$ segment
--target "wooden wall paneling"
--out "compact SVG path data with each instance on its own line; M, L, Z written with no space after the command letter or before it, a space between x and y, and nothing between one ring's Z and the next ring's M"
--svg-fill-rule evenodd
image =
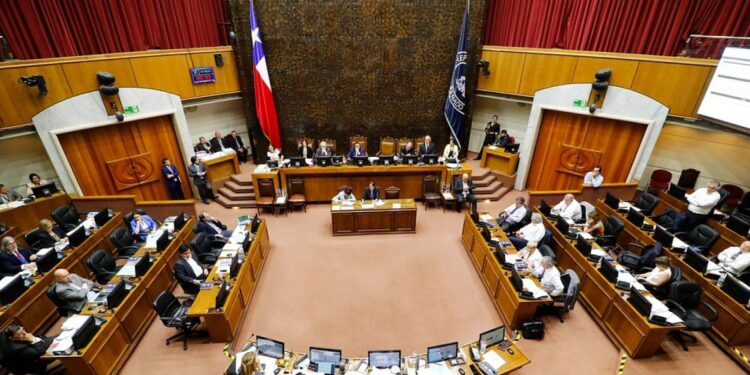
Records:
M192 67L214 67L217 82L213 83L198 84L194 85L195 96L199 97L239 91L240 89L234 55L231 51L226 51L222 52L198 53L191 53L190 58L192 62ZM221 67L216 66L214 55L219 53L223 59L224 65Z
M131 58L130 60L138 87L145 88L151 88L169 92L179 96L183 99L195 97L195 94L189 72L192 63L186 54L173 54L160 56Z
M630 88L632 84L639 62L634 60L627 60L608 58L578 57L578 61L571 81L576 83L581 82L593 83L595 79L594 73L603 68L608 68L612 69L612 75L609 82L613 85L621 87Z
M65 63L61 65L66 77L71 90L71 94L75 95L98 90L99 84L96 78L97 71L106 71L113 74L116 78L115 85L118 87L136 87L137 83L131 66L130 59L123 58L117 59L104 59L100 60Z
M565 163L569 162L573 163L577 162L578 154L563 156L565 145L576 147L583 144L585 138L586 128L589 120L589 116L580 115L557 111L545 110L538 135L527 182L527 190L564 190L576 186L580 187L581 178L575 175L559 171Z
M631 89L655 99L670 108L670 115L693 116L696 105L702 94L713 68L709 66L654 62L640 62Z
M590 118L588 130L582 147L602 151L599 163L602 167L603 173L608 183L627 182L628 175L646 129L647 125L592 116Z
M495 51L484 51L481 58L489 62L490 75L486 76L481 74L478 75L478 89L490 91L514 93L518 93L525 62L526 54L522 53L503 52Z
M564 56L533 54L527 54L524 64L523 72L518 93L525 95L533 95L538 90L545 88L562 84L570 83L573 76L578 58L574 56Z
M43 65L14 68L0 69L0 115L3 126L7 127L31 123L31 118L45 108L71 96L71 91L62 68L58 65ZM38 88L26 86L18 80L22 76L31 76L40 75L44 76L48 93L44 96L40 96Z

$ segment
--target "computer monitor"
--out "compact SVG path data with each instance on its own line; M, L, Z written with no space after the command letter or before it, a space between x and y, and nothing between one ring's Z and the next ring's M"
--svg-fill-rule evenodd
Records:
M242 248L245 253L247 253L251 245L254 238L254 237L251 232L247 232L243 240L242 244Z
M401 350L378 350L376 351L368 351L368 364L376 368L385 369L393 367L393 366L400 367L401 357Z
M112 310L116 308L120 305L127 295L129 291L127 290L126 285L124 280L120 280L112 289L107 295L106 299L107 301L107 307Z
M685 199L686 191L677 185L673 183L670 183L667 193L671 196L680 200L684 201Z
M256 233L260 225L261 221L261 220L258 214L256 214L253 218L250 232L252 233Z
M437 163L438 157L438 155L434 154L426 154L422 156L422 160L424 164L432 165Z
M505 326L503 325L484 332L479 335L479 342L483 344L486 349L505 340Z
M57 251L53 248L47 250L47 252L43 254L37 253L37 258L36 263L38 271L42 273L45 273L51 270L61 260L58 257Z
M750 230L750 222L745 222L736 216L735 215L731 215L728 220L726 224L727 228L741 235L746 236Z
M674 235L670 233L665 229L661 226L657 225L654 232L653 237L654 240L660 243L663 247L667 248L671 248L674 240Z
M232 278L236 278L240 268L241 264L239 261L239 252L235 252L234 257L233 255L229 270L229 277Z
M169 235L168 231L164 230L159 238L157 238L156 243L156 251L159 252L163 252L167 247L170 243Z
M228 295L230 288L230 286L225 279L224 279L220 285L219 290L215 298L215 304L213 308L218 309L222 308L225 302Z
M94 221L97 227L101 227L102 226L108 222L110 218L109 212L109 208L104 208L98 212L94 217Z
M643 225L644 221L644 215L637 210L632 207L630 207L627 214L626 219L633 224L640 228Z
M459 160L455 158L447 158L449 159L445 159L445 163L448 164L458 164L459 162Z
M86 346L96 334L100 328L96 323L95 319L93 315L87 315L84 322L78 329L72 337L73 349L76 350L80 349Z
M416 165L418 162L418 156L414 155L404 155L406 156L402 156L402 161L400 162L404 165Z
M68 235L68 238L70 246L75 247L79 246L85 241L87 237L84 226L82 224L78 227Z
M7 305L15 301L27 288L25 285L22 275L20 273L11 277L13 278L0 289L0 303L3 305Z
M331 156L317 156L315 159L316 166L317 165L322 167L326 167L332 165L332 161Z
M329 363L335 366L339 365L341 361L342 354L341 350L337 349L333 349L314 347L309 347L309 358L311 363L320 364L325 364Z
M186 216L184 212L180 212L182 213L178 214L173 223L174 231L177 232L181 230L184 226L186 223Z
M510 281L511 281L516 292L520 292L523 291L523 280L522 278L515 268L512 268L511 271Z
M306 166L306 161L304 157L290 157L289 159L290 161L289 166L291 166L297 168Z
M515 143L513 144L509 144L505 146L504 147L505 152L514 154L518 152L520 145L519 143Z
M614 266L605 259L601 258L601 266L599 267L599 271L609 282L613 283L617 282L619 272L617 270Z
M546 217L550 217L552 208L546 201L542 199L540 203L540 208L539 206L540 213Z
M604 203L611 208L615 210L619 210L619 204L620 200L609 192L606 193L606 194Z
M721 289L729 295L739 303L743 305L747 305L750 301L750 288L744 283L735 277L731 275L727 275L723 285L722 285Z
M490 243L492 239L492 233L488 224L480 221L478 225L483 238L488 243Z
M278 160L267 160L266 163L267 167L271 169L275 169L278 168L279 162Z
M394 158L394 156L382 156L382 155L378 157L378 164L383 165L392 165L395 163Z
M458 350L458 342L454 342L450 343L436 346L428 347L427 352L427 363L434 363L453 359L457 358Z
M36 198L40 198L49 196L59 191L54 182L49 182L49 183L33 187L32 188L32 193Z
M472 210L472 211L470 214L470 216L475 225L479 225L480 221L479 215L477 211L476 210Z
M343 156L339 155L332 155L331 157L331 161L333 165L342 165L343 163Z
M691 248L688 248L685 253L684 262L700 273L705 273L708 267L709 260Z
M575 247L583 256L588 258L591 255L592 247L591 243L586 240L583 236L579 235L576 239L576 243Z
M136 277L143 277L150 268L152 264L149 254L145 254L139 258L136 262L134 266L135 274Z
M556 224L556 228L564 235L567 235L569 232L569 225L565 219L561 217L559 217Z
M354 156L352 159L352 164L356 166L364 166L369 164L367 156Z
M260 336L256 336L256 343L259 355L265 356L278 359L284 358L284 342L274 340Z
M634 287L631 287L630 292L630 296L628 297L628 301L641 315L646 317L650 317L651 313L652 306L649 300Z

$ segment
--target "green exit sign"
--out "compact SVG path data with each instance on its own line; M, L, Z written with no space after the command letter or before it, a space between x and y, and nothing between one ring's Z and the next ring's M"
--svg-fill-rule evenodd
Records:
M578 107L587 107L587 101L582 99L577 99L573 101L573 106Z
M124 108L124 113L127 114L131 114L138 113L139 111L139 107L136 105L132 106L128 106Z

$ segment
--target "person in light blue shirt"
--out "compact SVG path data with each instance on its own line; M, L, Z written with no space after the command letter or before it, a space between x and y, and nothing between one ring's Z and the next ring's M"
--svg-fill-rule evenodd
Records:
M138 241L145 242L149 234L157 230L158 226L156 222L148 215L142 212L134 212L133 219L130 224L132 233Z
M584 184L593 186L595 188L599 188L603 182L603 177L601 174L601 166L595 166L592 171L588 172L587 173L584 178Z
M353 203L357 200L352 192L352 189L347 187L343 190L339 192L336 196L333 197L332 201L335 203Z

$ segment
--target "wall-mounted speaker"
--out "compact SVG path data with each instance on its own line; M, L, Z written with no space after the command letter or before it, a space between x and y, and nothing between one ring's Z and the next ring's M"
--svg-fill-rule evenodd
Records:
M214 54L215 63L217 67L222 67L224 64L224 62L222 54L218 53L216 54Z

